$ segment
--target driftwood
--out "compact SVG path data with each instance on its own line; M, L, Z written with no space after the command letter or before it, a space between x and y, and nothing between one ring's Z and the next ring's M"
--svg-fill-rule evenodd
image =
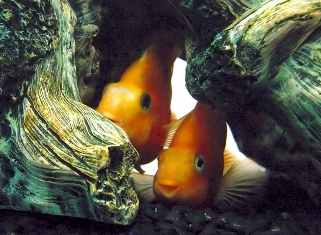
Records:
M2 81L1 108L2 125L1 123L0 188L1 208L33 211L52 214L87 218L108 223L125 224L131 223L135 217L138 207L138 199L130 184L129 177L135 161L139 156L122 130L90 108L81 103L77 85L75 51L78 56L76 61L86 57L86 49L96 32L88 20L78 21L69 1L11 1L0 3L2 11L7 13L6 18L1 17L1 51L2 55L1 72ZM85 11L91 2L79 1L77 6ZM79 40L75 50L75 35L89 41ZM89 65L94 63L92 58ZM15 84L11 81L15 77Z
M192 50L187 69L187 87L193 96L215 107L226 111L229 124L237 139L239 146L244 153L269 169L282 173L304 189L315 203L319 204L321 197L321 158L320 154L321 142L320 102L321 54L321 2L317 0L304 1L294 0L269 0L265 1L242 1L239 5L235 2L222 1L235 14L236 20L220 32L213 36L210 43L200 44Z

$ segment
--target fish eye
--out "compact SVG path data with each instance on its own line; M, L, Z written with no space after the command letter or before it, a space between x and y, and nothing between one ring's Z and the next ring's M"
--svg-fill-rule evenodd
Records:
M150 108L151 104L151 97L148 93L144 93L141 97L140 104L142 108L147 110L148 109Z
M202 172L204 169L205 165L205 161L204 157L200 154L199 154L195 156L194 165L195 169L199 172Z

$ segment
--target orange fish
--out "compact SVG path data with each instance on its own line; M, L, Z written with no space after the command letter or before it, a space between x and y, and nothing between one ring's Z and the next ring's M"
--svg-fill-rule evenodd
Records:
M227 129L224 116L222 113L212 110L198 101L194 110L181 119L168 126L174 130L169 136L169 144L160 154L158 158L158 168L155 177L148 175L133 173L132 176L134 187L139 197L142 202L150 202L155 198L165 203L180 204L196 207L201 207L206 205L229 206L236 205L258 189L263 183L266 177L266 173L264 169L254 162L247 158L239 160L237 155L225 148Z
M169 44L159 43L154 43L145 51L141 57L128 67L122 76L119 82L108 84L104 89L102 98L100 103L96 110L105 117L109 119L124 129L132 143L139 153L140 157L135 166L141 172L140 165L148 163L155 159L162 148L166 137L166 130L162 127L171 121L171 112L170 108L172 92L171 85L171 78L173 70L173 63L182 51L177 47Z
M167 149L164 149L159 156L158 170L155 176L154 183L154 194L158 199L170 201L174 203L187 204L192 204L195 206L201 204L212 195L214 191L218 191L220 181L222 176L224 163L223 152L225 148L227 129L224 114L220 112L215 111L198 101L195 108L181 120L178 127L173 136Z

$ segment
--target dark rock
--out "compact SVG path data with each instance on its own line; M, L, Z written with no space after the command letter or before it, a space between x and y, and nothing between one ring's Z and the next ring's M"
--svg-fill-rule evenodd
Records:
M185 207L183 206L174 206L169 212L166 216L165 218L168 223L174 223L181 220L185 218L186 215L184 211L185 211Z
M218 217L216 221L217 227L220 228L228 230L232 232L235 232L239 234L244 234L244 230L245 230L242 219L238 217L235 217L235 215L231 213L224 213Z
M222 229L218 229L217 234L220 235L237 235L238 233L230 231L227 231Z
M214 211L209 208L206 208L201 211L203 215L204 215L203 220L200 221L201 224L205 223L207 223L205 224L210 223L215 220L218 216L218 214L214 212Z
M144 214L153 220L160 220L165 218L168 211L168 209L163 205L158 203L156 204L145 205L145 209Z
M170 234L169 232L171 232L174 234L189 234L189 232L187 230L187 225L185 221L178 221L172 224L167 223L162 221L160 221L155 224L156 230L157 232L164 233L162 232Z
M142 223L139 223L135 224L131 230L131 233L136 235L151 234L155 234L155 230L153 226L148 226L150 225Z
M204 225L204 230L200 233L198 234L201 235L214 235L218 234L218 230L215 224L211 223L213 224L209 224L205 226Z

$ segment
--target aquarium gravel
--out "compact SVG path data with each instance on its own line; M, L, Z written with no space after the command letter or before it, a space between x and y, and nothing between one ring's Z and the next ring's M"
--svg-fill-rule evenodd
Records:
M8 210L2 210L0 218L0 234L20 235L21 234L40 234L44 235L49 234L55 235L59 234L68 235L93 235L106 234L133 235L137 234L184 235L194 234L207 235L233 235L237 234L248 235L314 235L321 234L321 217L320 208L313 205L304 192L298 189L288 181L282 182L275 180L266 190L263 197L255 202L248 203L237 209L221 211L214 208L195 209L178 205L167 206L156 202L146 205L142 205L133 224L129 226L112 225L81 219L33 213Z

